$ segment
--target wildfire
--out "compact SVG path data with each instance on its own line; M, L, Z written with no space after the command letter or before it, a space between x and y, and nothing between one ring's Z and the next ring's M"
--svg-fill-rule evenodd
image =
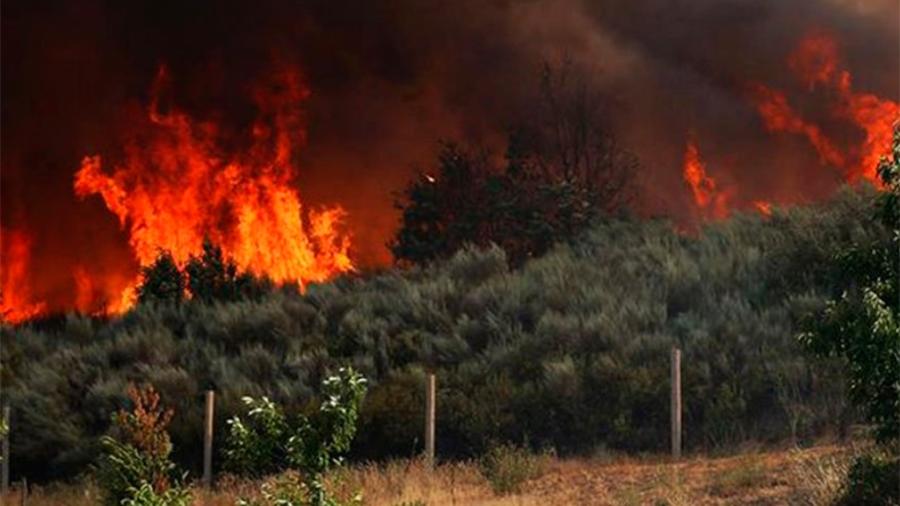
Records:
M15 323L26 320L43 312L46 304L32 301L27 285L31 252L31 237L26 233L20 230L8 230L0 230L0 243L3 261L0 272L0 316L3 320Z
M860 142L839 145L827 136L820 126L809 120L791 106L786 93L759 83L753 83L748 87L750 99L760 116L767 131L773 133L783 132L804 136L819 155L820 163L841 170L848 182L867 180L878 186L882 185L876 171L880 157L890 150L893 125L900 117L900 104L871 94L854 92L850 72L841 68L837 43L826 35L817 33L806 36L787 59L788 67L802 82L807 92L817 92L815 98L823 97L827 102L827 112L835 120L851 124L864 134ZM720 219L728 216L731 196L736 194L736 188L729 187L726 191L708 174L699 154L695 141L689 140L684 159L683 177L692 193L695 205L704 219ZM771 216L771 203L767 200L743 200L765 216Z
M829 112L836 119L850 122L865 134L864 141L843 153L824 135L819 127L805 120L791 108L784 93L759 84L752 85L752 98L769 131L776 132L780 131L804 135L817 150L822 161L843 170L848 181L853 182L864 179L878 185L877 167L880 157L890 149L893 123L900 118L900 104L871 94L854 92L851 85L852 80L849 71L842 69L836 42L825 34L811 34L804 38L788 58L788 66L810 91L821 85L830 101Z
M723 219L729 215L729 200L727 192L723 192L712 177L707 174L706 167L701 158L695 141L691 137L688 141L685 152L683 164L683 178L693 194L694 201L704 218Z
M252 127L250 147L237 153L223 150L215 124L198 122L174 108L162 113L156 97L151 103L146 124L138 136L125 142L123 159L107 174L103 169L103 159L98 155L85 157L75 177L74 190L81 197L98 194L128 232L130 245L140 265L152 263L162 248L171 252L176 261L183 264L193 255L200 255L205 237L222 247L223 253L241 269L267 276L275 282L296 282L302 286L311 281L322 281L354 267L348 255L349 239L338 230L345 211L338 207L317 211L304 209L298 192L291 186L297 174L296 154L306 140L300 106L309 94L296 71L289 70L278 73L272 87L257 90L254 97L261 114ZM120 310L128 306L135 286L131 284L121 300L110 305L109 311ZM168 76L164 68L159 73L154 88L154 98L165 87ZM90 281L78 280L79 294L90 289Z

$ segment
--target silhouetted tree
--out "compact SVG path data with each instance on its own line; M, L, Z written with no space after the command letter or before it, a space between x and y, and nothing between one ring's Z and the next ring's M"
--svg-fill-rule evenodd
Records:
M271 287L271 283L265 278L259 278L248 272L239 272L234 262L224 258L221 248L206 239L203 244L203 253L199 256L191 256L184 269L187 279L188 289L192 298L208 302L216 300L221 301L232 301L247 297L257 296Z
M141 274L141 282L137 289L138 303L156 302L181 303L185 294L185 277L178 267L169 251L162 250L151 265L143 267Z
M410 183L394 204L402 213L402 225L389 245L397 262L421 264L448 257L468 243L483 246L494 243L502 247L513 266L544 253L555 243L575 237L596 218L622 209L630 200L633 175L637 170L636 159L620 148L605 126L603 100L591 91L586 78L567 62L558 69L545 65L536 109L509 136L504 166L491 165L491 155L481 150L471 150L452 143L444 144L438 156L436 172Z

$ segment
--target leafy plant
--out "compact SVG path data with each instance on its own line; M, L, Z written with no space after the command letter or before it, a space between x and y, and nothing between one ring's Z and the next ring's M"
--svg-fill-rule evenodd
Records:
M266 397L257 400L250 397L244 397L242 400L248 409L246 419L236 416L228 420L229 431L224 452L226 467L230 470L241 475L262 476L282 469L287 461L288 450L287 445L290 429L286 418L280 407Z
M181 489L175 474L176 466L168 459L173 447L166 430L174 411L165 409L159 403L159 395L152 386L138 387L131 384L128 389L128 395L133 405L131 411L120 410L112 417L116 437L106 436L100 440L104 451L96 470L97 481L103 491L104 503L110 506L124 504L128 501L140 501L132 504L162 504L176 506L189 502L189 495Z
M838 503L845 506L873 506L878 505L893 506L900 505L900 458L890 456L882 451L859 456L853 464L848 474L844 495Z
M875 424L875 435L881 443L897 442L900 437L900 125L894 130L893 159L882 159L879 168L885 191L879 195L874 217L881 220L892 233L888 240L849 249L838 256L837 261L844 282L840 296L829 302L824 311L810 319L807 331L800 335L801 340L818 353L847 359L848 365L850 396L865 409L868 419Z
M121 503L122 506L191 506L192 500L190 493L186 488L176 487L167 489L163 492L157 492L149 483L143 482L139 489L130 489L130 497L124 498Z
M289 421L277 406L266 398L256 401L247 397L245 402L250 409L248 416L252 423L244 423L239 416L228 421L230 429L225 456L227 465L237 471L259 472L257 466L268 471L273 469L292 468L300 471L303 482L303 488L310 504L314 506L337 504L334 499L329 497L324 488L323 475L331 468L342 464L342 455L348 451L356 431L360 408L366 389L366 380L352 368L340 368L337 375L328 377L322 384L322 394L324 398L317 412L311 416L300 414Z
M260 497L256 499L240 499L237 503L238 506L307 506L309 503L308 499L309 491L298 475L292 472L286 472L264 482L261 487L260 492Z

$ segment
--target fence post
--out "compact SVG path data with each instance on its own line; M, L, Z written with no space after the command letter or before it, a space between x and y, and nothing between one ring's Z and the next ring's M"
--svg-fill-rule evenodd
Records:
M0 466L0 494L5 496L9 491L10 447L11 420L10 417L10 406L4 406L2 414L5 425L7 429L2 441L2 466Z
M435 404L436 385L436 381L434 372L427 372L426 395L425 438L425 454L426 460L429 466L433 465L435 454L435 420L436 408Z
M673 346L671 358L671 444L672 456L674 460L679 460L681 456L682 420L681 378L681 352L678 348Z
M208 390L206 393L206 397L204 433L203 485L209 490L212 486L212 453L213 433L214 405L215 401L214 396L214 391Z

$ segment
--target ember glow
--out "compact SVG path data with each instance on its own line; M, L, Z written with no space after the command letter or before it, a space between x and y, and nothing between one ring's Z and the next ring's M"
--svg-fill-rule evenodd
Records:
M309 93L295 70L279 72L273 85L256 91L255 98L261 114L252 127L248 149L232 153L221 148L215 124L197 122L175 109L161 113L156 94L139 133L124 144L124 158L105 171L102 155L86 156L75 177L74 190L80 197L99 196L129 234L129 243L140 265L150 265L161 250L170 251L177 263L184 264L193 255L200 255L205 237L222 247L225 256L235 262L240 269L263 275L279 283L321 281L354 268L348 254L349 238L338 230L345 212L338 207L318 211L304 209L299 195L292 185L297 174L296 155L305 138L300 106ZM128 306L136 281L124 289L123 295L106 309L117 312ZM79 300L86 300L91 281L82 275L78 276ZM168 74L162 67L154 87L156 93L165 88Z

